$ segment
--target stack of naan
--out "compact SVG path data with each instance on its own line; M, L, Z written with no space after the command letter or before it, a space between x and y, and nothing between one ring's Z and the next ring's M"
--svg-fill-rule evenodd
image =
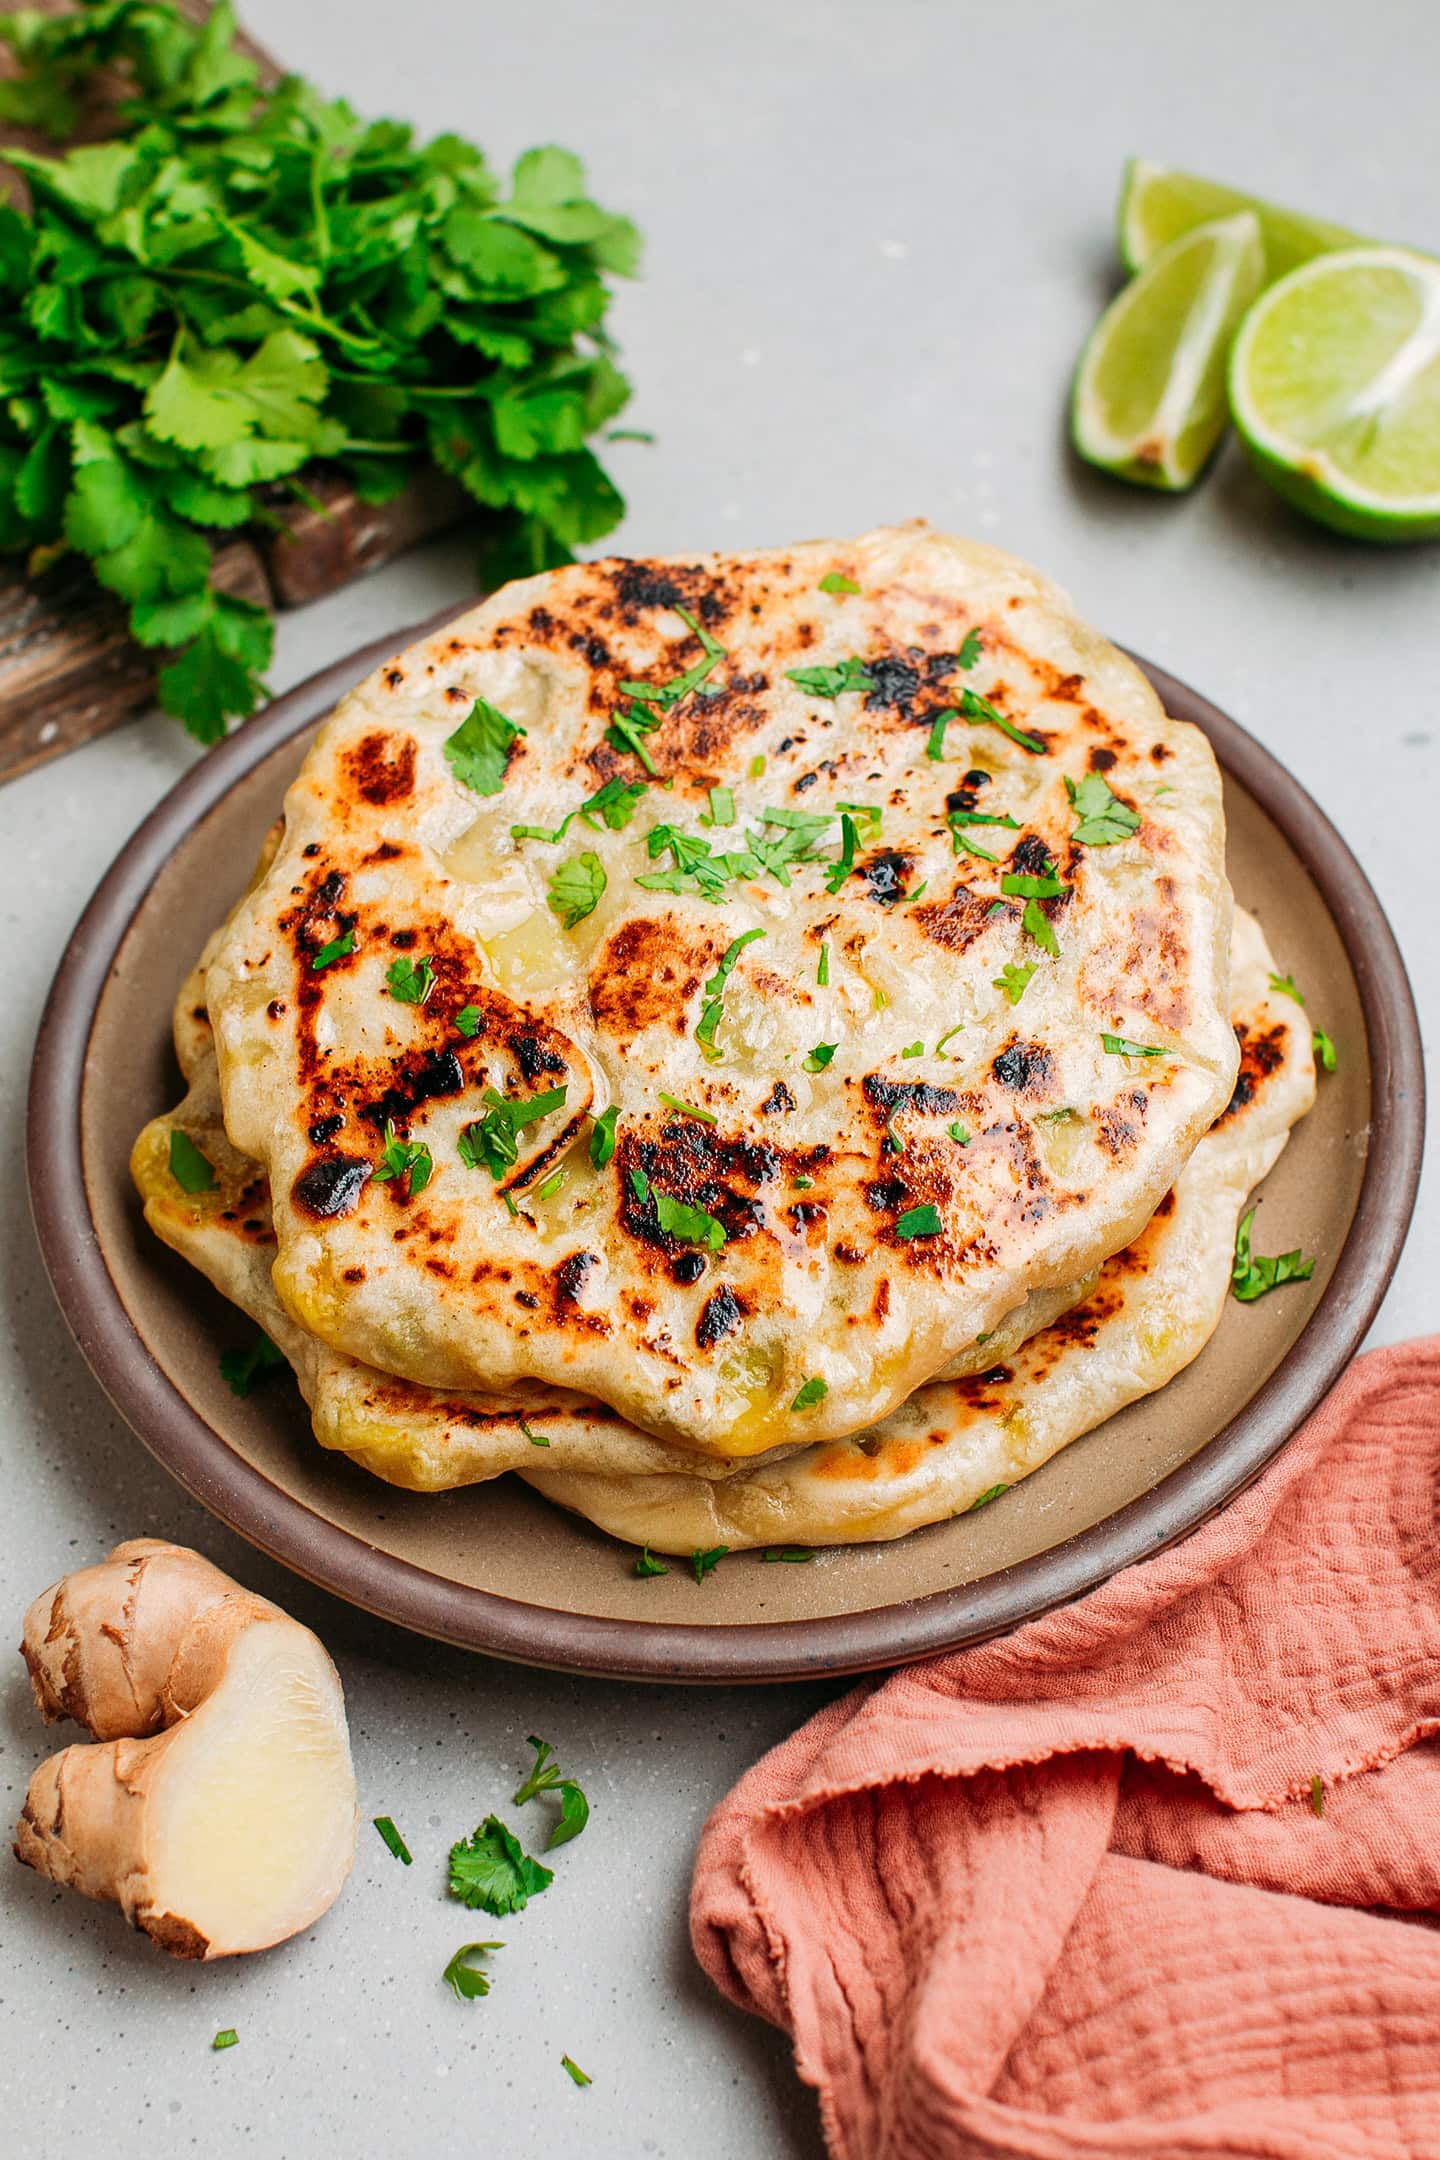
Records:
M312 746L255 875L179 995L175 1041L189 1093L137 1141L133 1167L152 1227L260 1325L293 1365L320 1440L392 1483L430 1492L514 1472L615 1535L662 1550L884 1540L969 1509L1189 1363L1216 1327L1240 1208L1314 1095L1311 1044L1255 924L1232 909L1218 768L1202 733L1169 718L1135 665L1078 620L1064 594L1011 557L913 525L750 556L578 564L512 586L387 665L345 699Z

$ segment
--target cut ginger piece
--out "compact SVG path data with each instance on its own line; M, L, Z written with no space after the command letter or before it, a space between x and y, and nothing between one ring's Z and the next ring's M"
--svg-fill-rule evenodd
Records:
M22 1646L39 1708L48 1719L73 1716L96 1736L94 1743L72 1745L39 1766L31 1780L13 1848L22 1863L91 1897L116 1902L130 1921L179 1958L208 1959L263 1949L304 1930L333 1904L353 1863L358 1813L342 1691L334 1665L316 1636L273 1604L248 1592L193 1551L143 1538L119 1545L100 1565L68 1575L34 1602L26 1617Z

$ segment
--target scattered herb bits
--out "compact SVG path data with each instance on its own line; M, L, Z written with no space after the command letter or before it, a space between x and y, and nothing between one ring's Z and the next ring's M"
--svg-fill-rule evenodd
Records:
M1337 1070L1338 1058L1334 1043L1323 1029L1316 1029L1312 1035L1312 1050L1317 1062L1325 1073L1332 1074Z
M1125 1057L1149 1059L1169 1056L1170 1052L1162 1046L1140 1044L1118 1035L1109 1033L1101 1033L1102 1048L1107 1054Z
M529 1735L528 1744L535 1752L536 1760L530 1773L513 1795L513 1805L520 1806L542 1795L553 1794L560 1803L560 1817L551 1830L546 1849L555 1849L581 1834L589 1819L588 1799L577 1782L564 1776L554 1758L555 1752L551 1744L535 1735Z
M633 1571L636 1577L646 1579L666 1575L669 1571L668 1566L656 1559L647 1546L642 1549L635 1562Z
M482 1017L480 1007L472 1003L462 1007L455 1015L454 1024L461 1036L467 1039L473 1039L479 1032Z
M1268 977L1270 991L1274 994L1285 996L1303 1008L1306 1002L1291 975L1281 976L1272 970Z
M717 1251L726 1243L725 1225L702 1208L679 1201L669 1194L657 1191L654 1195L657 1219L661 1229L681 1242Z
M412 1864L412 1855L403 1837L389 1816L373 1817L373 1826L392 1855L408 1868Z
M404 1187L408 1198L414 1199L427 1187L433 1174L434 1165L430 1149L424 1142L402 1139L396 1133L393 1121L387 1120L385 1126L385 1139L380 1159L370 1172L376 1184L394 1180Z
M824 593L835 596L854 596L860 594L861 588L859 584L842 572L833 571L826 574L820 581L819 590Z
M170 1174L187 1194L194 1195L215 1190L216 1180L212 1165L188 1134L176 1126L170 1132L168 1157Z
M803 1412L819 1404L828 1395L828 1384L820 1376L813 1376L805 1379L790 1405L792 1412Z
M1012 1006L1019 1004L1035 971L1034 963L1019 965L1008 963L1002 967L1001 974L992 980L992 986L1001 991Z
M1231 1281L1233 1295L1239 1302L1251 1302L1286 1284L1308 1280L1312 1276L1315 1263L1313 1258L1305 1258L1299 1248L1277 1256L1255 1255L1252 1250L1251 1227L1257 1209L1253 1205L1241 1220L1237 1230Z
M1066 777L1065 784L1069 800L1078 820L1071 836L1078 842L1089 847L1112 845L1129 837L1141 827L1142 816L1114 794L1102 773L1088 773L1078 783Z
M800 1564L814 1560L816 1556L814 1549L799 1547L772 1547L764 1550L762 1557L763 1561L769 1563L779 1563Z
M589 1159L593 1167L601 1170L612 1160L615 1150L615 1132L619 1111L617 1105L611 1105L593 1122L589 1143Z
M607 887L607 875L597 855L592 851L586 851L560 865L549 882L547 898L549 907L560 919L564 928L569 931L594 912Z
M1004 1483L997 1483L977 1497L970 1505L967 1512L975 1512L985 1507L1005 1493L1010 1487ZM982 1342L986 1338L982 1337L976 1339Z
M212 2051L222 2051L238 2045L238 2032L233 2028L226 2028L216 2032L212 2041Z
M961 714L971 725L990 725L1026 751L1035 755L1047 755L1047 746L1043 740L1020 729L987 699L967 687L962 693Z
M260 1333L248 1348L222 1350L218 1362L220 1373L234 1395L246 1399L266 1377L284 1368L286 1361L283 1354L267 1335Z
M449 1864L449 1892L471 1909L481 1909L499 1918L524 1909L530 1898L542 1892L553 1880L553 1873L525 1853L511 1831L493 1814L485 1819L470 1839L457 1842L451 1849Z
M832 1043L818 1043L807 1055L803 1061L803 1067L806 1072L813 1074L823 1071L832 1063L839 1045Z
M356 938L353 930L347 930L340 936L322 946L313 956L311 962L312 971L323 971L340 959L352 954L356 948Z
M694 1549L691 1558L691 1567L695 1582L701 1584L731 1549L726 1545L722 1544L709 1549Z
M933 1203L922 1203L902 1213L896 1223L897 1236L906 1241L940 1235L943 1229L943 1223L938 1209Z
M442 1977L458 2001L472 2001L488 1995L492 1984L491 1977L475 1961L504 1946L500 1941L467 1942L459 1948L444 1969Z
M562 2054L561 2061L563 2067L573 2084L579 2087L590 2086L594 2080L567 2054Z
M387 968L386 979L389 995L399 1003L424 1005L434 988L435 978L432 960L424 957L418 963L403 955Z

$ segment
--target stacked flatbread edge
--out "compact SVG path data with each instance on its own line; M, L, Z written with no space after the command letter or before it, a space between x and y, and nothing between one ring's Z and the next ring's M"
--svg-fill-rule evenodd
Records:
M1269 987L1272 958L1248 917L1232 920L1213 761L1203 739L1136 697L1129 668L1022 565L912 527L753 558L581 566L509 590L393 668L415 695L380 728L363 692L345 704L310 758L256 879L179 995L175 1033L187 1098L139 1136L133 1166L151 1226L267 1332L294 1367L319 1439L394 1484L437 1491L511 1472L617 1536L664 1551L889 1539L974 1506L1187 1365L1214 1331L1226 1294L1237 1213L1314 1097L1309 1036ZM403 1356L383 1329L350 1326L337 1283L380 1262L392 1311L410 1294L421 1240L486 1276L470 1355L458 1298L413 1297ZM585 818L604 838L602 919L577 939L546 894L566 813L607 789L630 816ZM655 615L678 615L721 690L628 705L656 774L605 739L618 681L671 684L652 651ZM459 1140L480 1103L566 1096L578 1075L585 1108L530 1162L496 1163ZM589 1310L643 1313L577 1360L573 1327L530 1323L546 1282L575 1278L577 1252L603 1265L608 1282ZM360 1222L274 1207L270 1184L366 1148ZM473 800L446 745L481 706L508 719L495 794ZM605 660L601 695L577 693L568 652L581 627ZM416 1194L372 1169L419 1141L433 1166ZM460 1070L459 1104L404 1092L445 1058ZM179 1131L210 1167L210 1188L186 1191L171 1167ZM683 1347L686 1401L667 1401L655 1337ZM682 868L706 857L649 837L658 824L727 857L722 876ZM368 865L386 848L421 860L375 898ZM316 1075L351 1115L340 1141L317 1116ZM499 1275L520 1284L518 1346L505 1337ZM964 704L976 644L989 658L978 718ZM293 1032L256 1016L289 1000L309 1015ZM741 1343L705 1340L717 1297ZM388 997L397 960L402 987L432 979L418 1004ZM741 958L758 946L775 965L741 984ZM614 1169L592 1141L613 1106ZM315 961L349 939L337 985ZM410 742L411 800L389 786ZM765 1353L736 1359L752 1315ZM478 1048L453 1024L481 1011ZM666 975L665 948L702 956ZM568 1216L536 1197L571 1187Z

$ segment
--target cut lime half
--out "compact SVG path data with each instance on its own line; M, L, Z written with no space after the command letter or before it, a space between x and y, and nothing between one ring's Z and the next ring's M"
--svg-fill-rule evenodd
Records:
M1117 296L1096 327L1081 357L1072 393L1071 434L1075 448L1087 461L1129 480L1170 492L1191 486L1222 435L1226 423L1225 374L1227 354L1238 323L1262 285L1264 249L1254 214L1244 212L1201 226L1171 244Z
M1146 267L1165 247L1199 225L1249 209L1258 218L1265 247L1265 275L1268 283L1321 253L1367 244L1362 236L1340 226L1287 210L1200 176L1174 170L1137 158L1129 159L1124 170L1117 212L1119 254L1132 274Z
M1234 343L1228 391L1235 423L1255 465L1282 495L1318 521L1350 535L1381 541L1408 541L1440 536L1440 263L1405 250L1375 246L1321 257L1272 286L1247 317Z

